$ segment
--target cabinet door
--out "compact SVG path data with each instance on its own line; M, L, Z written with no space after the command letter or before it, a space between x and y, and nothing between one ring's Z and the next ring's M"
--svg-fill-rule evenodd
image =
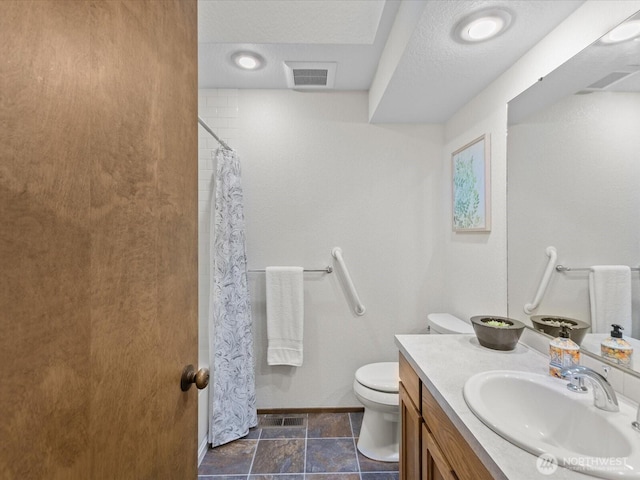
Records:
M419 480L422 478L421 473L421 433L422 421L420 413L412 401L407 392L401 383L399 387L402 430L400 445L400 453L399 472L400 480Z
M458 480L447 460L424 424L423 423L422 429L422 480Z

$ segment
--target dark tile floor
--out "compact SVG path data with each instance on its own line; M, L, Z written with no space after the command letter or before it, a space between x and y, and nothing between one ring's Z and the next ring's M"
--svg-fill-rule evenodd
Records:
M357 452L356 445L363 413L327 413L259 415L259 425L244 438L209 450L199 468L199 479L222 480L398 480L398 464L374 461ZM281 417L293 426L277 426Z

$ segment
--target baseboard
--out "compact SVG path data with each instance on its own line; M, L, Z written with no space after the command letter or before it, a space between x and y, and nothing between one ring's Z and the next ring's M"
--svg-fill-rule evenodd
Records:
M345 413L364 412L364 407L320 407L318 408L283 408L261 409L256 410L258 414L282 414L319 413Z
M208 440L207 436L205 436L202 441L198 449L198 467L199 467L205 456L208 450L209 446Z

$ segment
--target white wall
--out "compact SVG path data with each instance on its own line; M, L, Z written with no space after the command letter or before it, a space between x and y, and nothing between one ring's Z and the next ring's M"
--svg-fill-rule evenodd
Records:
M368 311L362 318L354 315L338 274L305 274L304 366L298 368L266 365L266 333L264 273L250 274L256 345L258 404L260 408L359 406L352 392L353 373L360 366L373 361L396 361L397 353L393 338L394 333L424 331L426 313L440 307L442 266L437 252L438 196L442 131L441 126L368 125L366 92L346 92L242 91L239 98L241 137L238 148L242 158L246 208L248 263L253 270L272 265L299 265L310 269L332 265L331 248L340 246L358 292Z
M522 307L531 301L547 262L543 252L548 245L556 246L560 263L570 267L586 267L596 264L615 264L638 265L640 234L637 218L640 205L640 163L638 159L640 148L640 93L593 93L570 96L509 129L509 315L529 321ZM562 315L590 322L588 287L588 274L577 272L573 274L554 275L536 314ZM640 285L637 274L633 274L634 308L634 338L640 334Z
M227 115L229 108L215 91L200 91L201 114L223 136L235 134L228 142L240 153L244 188L248 264L250 269L261 269L270 265L300 265L307 268L334 266L330 249L339 245L367 312L362 318L354 314L338 274L305 274L304 365L299 368L266 365L266 333L264 273L249 273L253 310L258 408L359 406L352 392L353 373L360 366L373 361L396 361L397 355L393 334L425 331L426 313L441 309L442 256L438 254L439 195L441 168L442 126L421 125L369 125L367 92L303 92L268 90L238 90L233 101L237 107L232 125L217 116L219 108ZM205 325L208 308L208 203L212 163L209 150L216 142L203 137L201 152L200 291L202 364L208 363Z
M506 219L506 144L507 102L513 98L628 17L640 9L640 0L618 1L596 1L590 0L583 5L487 88L452 117L445 125L445 146L442 157L443 169L442 184L446 186L441 199L446 208L442 222L444 234L445 270L445 309L463 318L480 313L507 314ZM492 141L492 232L488 234L451 233L450 178L449 166L451 153L483 133L490 133Z

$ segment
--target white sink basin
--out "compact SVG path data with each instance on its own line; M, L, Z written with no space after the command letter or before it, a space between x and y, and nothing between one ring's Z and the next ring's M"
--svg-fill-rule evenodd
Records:
M635 420L637 410L620 398L620 412L607 412L594 407L592 389L586 394L580 394L569 391L566 387L567 381L554 378L550 376L516 371L488 371L473 376L465 383L463 392L465 400L472 412L486 425L512 443L536 455L551 454L556 458L559 465L590 475L607 479L640 478L640 433L631 428L631 422Z

